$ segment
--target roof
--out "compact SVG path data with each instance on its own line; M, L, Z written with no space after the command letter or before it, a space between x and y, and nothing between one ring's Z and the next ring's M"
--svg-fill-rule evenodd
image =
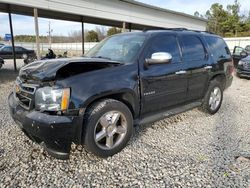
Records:
M205 19L190 15L142 3L132 0L83 0L73 0L73 4L71 0L36 0L38 1L30 0L0 0L0 11L24 15L33 16L34 14L33 8L37 8L39 17L72 21L90 23L117 27L121 27L125 21L127 29L130 25L131 28L140 30L146 27L185 27L190 29L205 30L207 22Z

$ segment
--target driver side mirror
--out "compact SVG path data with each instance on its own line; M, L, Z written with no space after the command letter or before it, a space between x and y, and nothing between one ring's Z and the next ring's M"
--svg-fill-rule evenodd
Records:
M170 63L172 59L172 55L170 53L164 52L156 52L158 53L153 53L151 56L151 58L145 59L145 61L146 67L150 65L162 64L166 64Z

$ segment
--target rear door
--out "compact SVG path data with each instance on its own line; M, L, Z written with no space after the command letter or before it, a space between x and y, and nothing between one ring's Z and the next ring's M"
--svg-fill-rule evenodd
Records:
M202 39L199 35L183 34L179 36L182 44L183 62L185 65L187 70L188 76L188 83L187 100L190 101L196 100L202 98L206 89L208 81L209 76L209 72L212 67L210 62L208 58L207 51L202 41Z
M140 61L140 80L141 86L142 104L142 114L153 113L164 110L164 109L168 109L181 104L186 101L187 89L187 76L182 64L181 60L181 56L179 44L177 38L175 34L171 34L161 33L153 37L149 40L144 52ZM150 58L152 54L159 52L166 52L170 53L173 57L171 63L168 64L152 65L145 67L145 59Z

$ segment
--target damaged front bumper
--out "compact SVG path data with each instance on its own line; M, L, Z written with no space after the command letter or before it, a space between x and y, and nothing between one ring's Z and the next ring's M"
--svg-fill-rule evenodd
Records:
M13 93L11 93L8 98L10 113L12 117L26 135L32 140L42 145L49 154L54 157L60 159L68 159L69 157L72 142L77 144L81 144L83 117L81 116L63 116L51 115L43 113L36 111L27 111L19 105L15 98Z

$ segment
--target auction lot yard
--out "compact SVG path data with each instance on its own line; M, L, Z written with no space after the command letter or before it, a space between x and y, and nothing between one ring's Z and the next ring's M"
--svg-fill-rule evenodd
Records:
M119 186L130 187L228 187L250 187L250 80L244 79L234 78L233 84L224 94L224 100L221 108L218 113L212 116L205 114L197 109L145 126L136 126L133 137L126 148L121 152L113 156L106 159L102 159L86 152L83 148L72 146L72 152L69 161L61 161L48 156L41 146L30 141L20 130L11 118L8 111L7 98L13 87L14 80L16 76L13 70L13 66L8 63L0 70L0 187L27 187L31 186L54 187L115 187Z

